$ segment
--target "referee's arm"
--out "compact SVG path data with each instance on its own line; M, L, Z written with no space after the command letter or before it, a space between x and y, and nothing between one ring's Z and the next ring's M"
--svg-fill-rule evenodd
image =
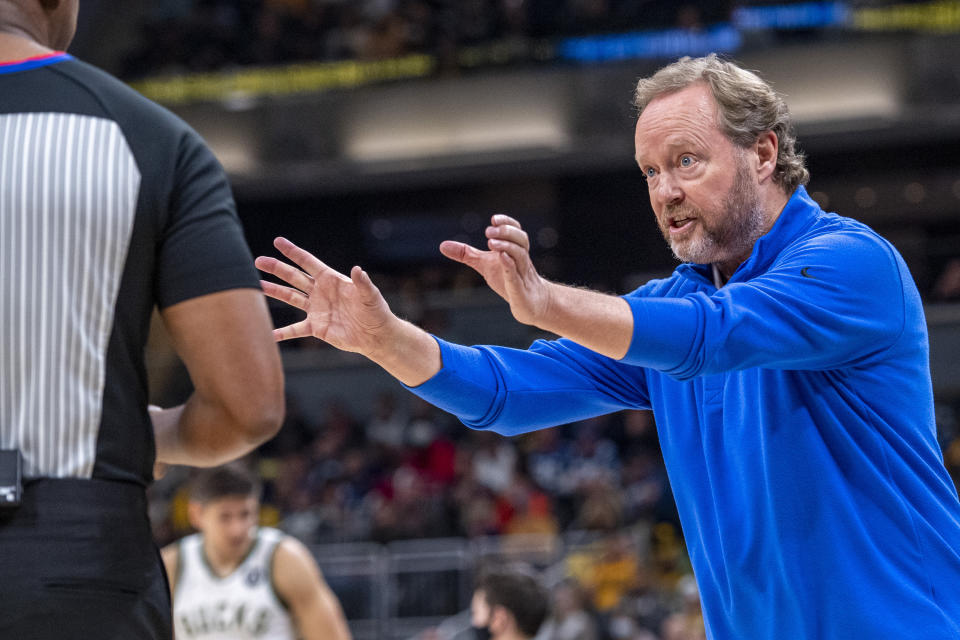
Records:
M284 413L283 372L278 350L272 336L272 325L262 293L254 289L231 289L179 302L161 311L161 316L171 336L175 349L187 368L195 390L184 406L152 413L157 447L157 460L162 463L195 466L216 466L242 456L275 435L281 425Z

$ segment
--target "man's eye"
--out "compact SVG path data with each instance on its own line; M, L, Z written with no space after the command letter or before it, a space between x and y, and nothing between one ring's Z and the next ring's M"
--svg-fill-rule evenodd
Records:
M648 168L644 170L644 174L647 179L651 179L651 178L655 177L656 173L655 169L651 168Z
M682 156L680 160L680 166L685 168L692 166L694 161L692 156Z

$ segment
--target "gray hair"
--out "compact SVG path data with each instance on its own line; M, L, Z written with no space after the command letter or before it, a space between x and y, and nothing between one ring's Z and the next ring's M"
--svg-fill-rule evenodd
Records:
M779 140L777 161L773 180L788 194L809 180L804 154L797 150L796 138L788 108L783 98L766 82L754 73L711 54L700 58L684 57L638 82L634 100L639 115L654 98L681 90L700 81L708 85L718 106L718 126L727 138L740 147L747 147L753 144L763 132L772 131Z

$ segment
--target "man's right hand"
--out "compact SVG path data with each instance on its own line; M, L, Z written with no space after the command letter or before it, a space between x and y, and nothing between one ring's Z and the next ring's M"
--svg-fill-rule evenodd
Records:
M320 339L341 350L372 356L381 350L384 337L390 323L397 320L379 291L367 274L358 265L352 268L350 278L329 267L313 255L284 238L275 238L274 245L283 255L300 267L299 269L271 257L258 257L255 263L257 268L282 280L291 286L284 286L265 281L261 283L266 295L302 310L308 314L304 320L275 330L274 335L278 341L310 336Z
M286 257L300 267L299 269L271 257L258 257L255 263L257 268L286 282L290 287L262 281L263 291L269 296L305 311L307 316L303 321L273 330L277 341L309 336L314 336L341 350L360 353L380 365L389 373L408 386L417 386L436 374L442 366L439 345L429 334L394 315L376 286L360 267L353 267L349 278L337 272L309 253L283 238L277 238L273 244Z

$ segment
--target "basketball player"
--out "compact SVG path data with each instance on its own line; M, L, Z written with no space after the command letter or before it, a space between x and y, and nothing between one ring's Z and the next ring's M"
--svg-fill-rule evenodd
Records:
M251 473L239 465L229 465L202 472L192 487L189 508L190 521L199 532L167 547L162 552L173 597L174 622L177 640L350 640L350 633L338 600L325 582L310 552L297 540L275 529L258 527L260 485Z
M152 480L154 464L217 465L242 455L276 433L283 418L283 375L278 351L270 336L270 322L224 172L201 138L183 122L108 75L64 53L74 34L79 0L0 0L0 450L0 477L10 499L0 511L0 638L22 640L165 640L172 637L169 594L148 519L145 490ZM151 315L156 307L196 388L184 406L149 415L144 352ZM18 507L15 476L23 473Z

